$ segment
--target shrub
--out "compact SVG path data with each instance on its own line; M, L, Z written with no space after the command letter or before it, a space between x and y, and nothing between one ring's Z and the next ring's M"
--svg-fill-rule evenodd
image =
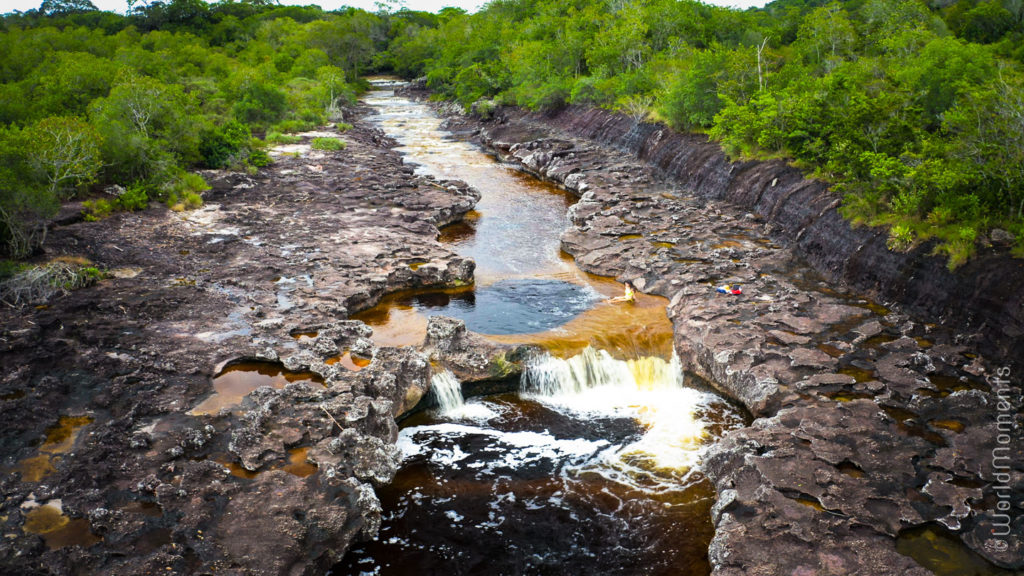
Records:
M235 167L243 162L248 156L248 145L251 139L251 135L248 127L236 121L230 121L221 126L210 129L203 133L199 148L205 167L218 169Z
M258 139L252 139L249 144L249 154L246 162L249 166L258 167L264 167L270 165L272 161L271 159L264 149L265 143Z
M977 229L969 225L963 226L956 226L946 236L945 241L935 247L934 253L939 254L945 254L948 258L947 267L951 272L968 261L975 250L975 244L977 237Z
M209 185L199 174L182 172L167 188L165 203L173 211L179 212L189 209L194 209L202 206L202 198L199 193L211 189Z
M125 192L118 197L116 201L119 207L126 211L133 211L144 210L148 205L149 198L145 186L141 183L136 182L128 186Z
M0 300L12 306L44 303L57 294L92 285L104 277L103 272L94 266L62 261L53 261L46 264L21 270L12 276L0 282Z
M31 267L24 263L12 260L0 260L0 281L1 281L14 276L19 273Z
M91 222L100 220L107 217L114 211L115 207L114 203L105 199L97 199L83 202L84 212L84 219Z
M198 193L211 189L210 185L205 181L201 175L194 173L184 172L180 178L181 185L185 191Z
M311 143L311 147L316 150L333 151L343 150L346 146L345 142L336 138L314 138Z
M493 100L481 99L473 103L471 107L471 113L477 116L483 120L488 120L491 118L496 107Z
M353 127L351 124L343 122L337 122L334 127L340 132L345 132L352 129Z
M276 131L271 131L266 135L265 142L273 144L293 144L301 142L302 138L298 136L283 133Z
M907 250L912 246L913 240L913 235L908 225L904 224L897 224L891 227L889 237L887 241L887 246L890 250L897 251L903 251Z
M233 109L235 116L249 124L266 125L280 120L287 110L287 97L282 91L269 84L256 83L249 86L243 93L240 100L235 103Z
M272 127L272 130L285 133L301 132L314 129L319 125L317 123L295 119L290 119L279 122Z
M199 194L190 191L186 191L183 195L182 201L186 208L187 209L195 209L200 207L203 203L202 198Z

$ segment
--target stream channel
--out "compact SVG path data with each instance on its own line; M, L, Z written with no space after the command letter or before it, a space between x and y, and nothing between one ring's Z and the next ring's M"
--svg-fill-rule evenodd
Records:
M688 575L708 574L707 547L711 537L712 486L700 471L701 453L726 431L744 425L741 412L704 386L691 387L672 351L672 331L663 298L640 295L635 303L611 303L606 300L623 292L614 280L584 273L560 249L559 237L568 224L566 210L576 200L567 193L524 174L443 131L441 119L426 105L394 94L393 85L380 80L364 100L379 112L369 118L401 144L398 149L420 173L467 182L483 195L465 221L443 228L440 240L477 263L475 286L459 289L395 294L374 308L355 316L373 327L377 345L412 345L423 341L428 316L442 315L465 319L468 328L500 342L539 344L549 352L526 371L519 392L463 400L458 380L437 366L432 385L439 408L403 420L398 442L404 462L392 485L378 490L385 516L378 540L355 544L334 574L491 574L634 573Z

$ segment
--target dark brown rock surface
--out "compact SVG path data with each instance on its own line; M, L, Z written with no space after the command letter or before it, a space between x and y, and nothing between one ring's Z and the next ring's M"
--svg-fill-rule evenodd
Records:
M805 245L818 216L834 208L819 185L801 181L785 166L729 165L720 154L678 135L651 135L648 126L624 131L621 119L599 111L567 112L551 117L531 116L513 109L486 123L453 116L451 126L526 170L580 194L562 245L585 270L632 280L641 291L672 298L668 312L674 323L676 349L686 366L744 404L756 418L751 427L732 432L706 455L704 467L719 491L710 553L715 575L929 574L911 557L897 552L897 536L914 527L940 525L994 565L1024 568L1020 531L994 534L992 521L1004 506L1015 527L1024 521L1024 440L1019 379L1000 379L1010 368L982 358L1019 349L1019 313L1004 310L1005 318L992 317L984 295L953 302L956 292L983 278L938 276L933 287L925 275L911 279L890 260L913 261L904 255L887 256L868 277L853 269L858 260L844 246L861 246L850 239L874 233L846 229L837 246L824 246L816 264L883 298L904 302L917 316L895 312L837 287L810 269L798 255L817 258ZM764 202L775 178L784 179L789 201ZM944 291L933 310L921 305L910 291ZM900 289L870 284L887 274L904 278ZM726 283L742 285L743 295L722 294L715 287ZM772 236L773 230L806 217L808 223ZM755 190L751 178L735 176L733 172L770 177ZM713 199L722 198L755 207L757 214ZM677 149L662 148L658 141L673 138ZM1006 459L993 462L995 449L1005 448ZM998 336L1001 348L981 346ZM974 336L975 329L989 331L984 339Z
M0 309L2 448L0 571L5 574L171 574L321 574L339 559L353 538L372 536L379 525L380 507L372 487L390 481L398 465L395 419L429 389L430 367L427 357L412 349L378 349L369 341L370 329L346 316L376 303L384 294L406 288L471 284L475 265L437 242L438 226L459 219L480 197L464 184L414 176L381 132L357 121L354 129L338 136L349 144L344 151L324 153L299 146L300 155L285 154L257 174L206 173L213 187L199 210L176 213L159 206L93 223L68 221L50 231L45 256L83 256L112 273L112 277L36 308ZM283 387L259 387L240 402L198 414L191 411L212 394L211 379L226 363L244 368L246 361L290 377ZM63 512L56 522L31 531L25 520L47 509ZM371 360L361 371L336 360L343 355ZM78 422L76 431L58 442L59 422Z

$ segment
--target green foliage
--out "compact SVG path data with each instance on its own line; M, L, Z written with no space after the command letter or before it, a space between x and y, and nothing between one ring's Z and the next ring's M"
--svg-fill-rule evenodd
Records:
M149 197L145 186L141 183L136 182L128 186L126 190L117 199L117 203L120 208L126 211L133 211L144 210L148 205Z
M83 216L86 221L97 221L108 217L115 212L144 210L148 207L149 193L145 184L141 182L134 182L116 197L110 200L102 198L83 201Z
M261 148L253 147L250 151L247 161L248 165L258 168L267 166L271 164L272 160L265 150Z
M20 262L14 260L0 259L0 281L6 280L31 267L30 265Z
M265 142L273 144L293 144L301 142L302 138L298 136L283 133L276 131L269 131L265 138Z
M651 111L674 128L707 131L732 157L786 157L843 193L842 213L859 225L887 226L892 248L904 250L930 239L954 266L966 259L989 228L1024 229L1024 78L1020 66L1000 58L1024 59L1024 3L992 0L923 3L916 0L839 2L790 0L771 3L763 9L740 12L685 0L622 2L532 0L492 3L474 15L458 14L396 27L383 61L404 75L424 75L432 91L486 117L492 103L511 103L537 110L553 110L570 103L604 106L643 122Z
M109 216L115 211L116 203L105 199L96 199L94 200L88 200L83 202L84 213L84 219L91 222L100 220Z
M205 167L217 169L223 168L238 167L244 164L250 153L249 146L251 135L248 127L240 122L232 120L220 126L210 128L202 133L199 149Z
M200 197L181 181L187 168L208 167L252 170L270 161L250 130L274 144L295 141L287 133L307 131L331 122L344 130L343 111L367 85L358 76L375 68L426 79L436 98L453 99L482 117L506 103L550 112L568 104L596 105L623 112L638 122L654 117L678 129L706 131L733 156L786 157L843 193L842 213L858 224L887 226L899 250L929 240L954 263L963 262L994 226L1014 232L1023 253L1024 199L1024 4L1018 0L861 0L841 3L824 0L781 0L743 12L690 0L605 1L514 0L492 2L475 14L449 8L436 15L403 9L391 15L351 9L328 13L317 7L281 6L254 0L208 3L201 0L138 3L127 17L93 10L86 0L47 0L44 10L6 16L0 34L0 182L0 244L7 253L28 254L40 243L44 222L60 200L90 184L144 182L150 196L182 209ZM50 149L43 129L59 126L81 136L80 155L49 156L29 152ZM80 158L85 171L60 174L61 158Z
M912 246L913 236L910 227L905 224L895 224L890 230L887 242L887 246L890 250L897 251L903 251L907 250Z
M664 97L661 112L671 126L689 130L708 127L712 125L716 114L720 112L724 105L718 91L718 79L723 59L721 53L708 50L694 53L687 69L680 72Z
M271 129L273 131L287 133L303 132L315 129L318 125L316 122L298 119L293 119L280 122L274 125Z
M198 174L186 172L181 172L171 181L164 185L161 197L168 207L175 211L181 211L198 208L202 205L201 193L210 189L210 185Z
M251 125L266 126L283 119L287 106L286 94L272 85L261 83L254 83L244 89L239 100L233 106L234 116L243 122Z
M51 117L39 121L26 131L28 161L36 173L38 180L45 183L50 194L60 197L66 197L75 188L94 181L101 167L100 145L101 138L92 126L78 118L60 117Z
M137 3L127 16L97 11L88 0L47 0L40 10L4 15L0 34L0 164L0 252L20 257L32 254L45 236L44 220L54 214L60 201L91 186L141 182L150 198L183 206L200 204L198 191L179 189L180 174L197 167L229 167L246 170L269 163L269 156L249 137L249 125L261 130L273 124L280 132L309 129L342 118L341 107L352 104L363 85L355 78L373 61L374 52L384 48L389 34L387 18L355 9L330 14L317 7L280 6L260 1L206 3L200 0ZM93 219L122 208L141 208L145 200L129 196L121 200L93 199L86 211Z
M56 213L59 206L59 197L42 177L31 157L33 136L29 130L0 126L0 252L15 258L22 258L34 252L45 238L44 219Z
M343 150L346 146L345 142L337 138L331 138L319 137L313 139L311 143L312 149L328 151L336 151Z

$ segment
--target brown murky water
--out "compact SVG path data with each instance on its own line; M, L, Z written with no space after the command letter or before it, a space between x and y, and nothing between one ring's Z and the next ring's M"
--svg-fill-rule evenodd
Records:
M253 361L230 364L213 379L214 394L203 401L189 413L193 415L208 415L217 414L220 410L238 405L246 395L262 386L270 386L277 389L284 388L287 384L302 381L323 384L323 379L314 374L306 372L288 372L279 363Z
M83 427L91 423L93 419L88 416L63 416L58 419L57 423L46 430L46 438L38 450L40 454L22 460L11 470L20 473L23 481L32 482L39 482L56 471L54 465L55 459L71 450Z
M42 536L48 548L55 549L70 546L78 546L87 547L101 541L102 538L92 533L87 518L70 518L64 514L59 500L54 500L42 505L31 508L26 512L23 529L26 533L37 534Z
M700 471L700 455L723 432L743 424L743 415L719 397L684 385L682 371L672 357L672 333L663 298L641 295L632 303L607 302L624 291L619 282L581 272L560 248L559 237L567 225L566 211L575 198L503 165L468 144L448 139L428 107L379 91L367 99L382 111L376 122L403 145L400 149L424 173L464 180L482 193L482 199L468 221L442 229L441 240L478 262L475 287L394 294L377 307L355 316L374 328L374 340L380 345L413 345L423 340L428 315L439 314L463 318L471 329L499 342L540 344L551 354L531 367L522 393L462 401L457 380L435 373L435 392L447 381L455 393L436 412L419 414L405 421L398 440L405 461L393 484L378 490L386 517L378 540L355 546L333 574L495 574L632 573L689 575L708 575L707 546L712 532L709 516L714 491Z

